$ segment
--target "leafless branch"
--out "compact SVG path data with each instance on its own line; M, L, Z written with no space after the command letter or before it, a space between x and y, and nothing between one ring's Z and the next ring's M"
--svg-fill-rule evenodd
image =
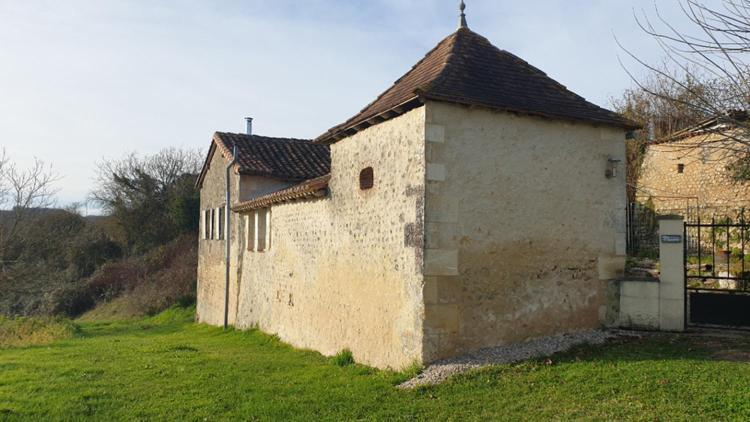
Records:
M676 22L666 18L655 3L652 13L633 13L636 23L644 33L652 37L665 58L661 64L650 63L617 41L625 55L653 77L649 79L636 78L632 70L622 64L638 89L625 94L631 96L637 91L649 99L635 98L646 110L641 112L646 123L657 121L660 137L710 118L720 118L722 123L713 127L706 137L695 137L691 143L680 146L688 154L691 149L700 148L709 151L721 151L723 157L733 160L747 160L750 166L750 121L745 114L737 112L750 110L750 68L747 63L750 56L750 0L721 0L719 5L708 5L701 0L679 0L680 8L689 28L683 28ZM633 98L626 96L625 103L632 102ZM678 122L675 128L671 122Z
M17 164L11 161L3 151L0 157L0 210L9 209L6 213L4 218L0 219L0 266L2 266L5 253L10 243L14 241L20 229L34 212L40 209L51 207L54 203L54 197L57 192L54 185L60 178L49 165L40 160L35 158L33 164L26 169L19 168Z

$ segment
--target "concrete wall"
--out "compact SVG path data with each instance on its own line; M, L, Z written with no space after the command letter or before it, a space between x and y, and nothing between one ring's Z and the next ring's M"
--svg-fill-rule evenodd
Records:
M329 198L276 205L271 210L271 247L265 252L249 252L244 242L236 247L241 254L237 270L238 295L232 296L230 305L235 325L241 328L258 327L297 347L314 349L330 356L348 347L358 362L381 367L401 368L422 359L423 213L425 169L424 156L424 108L419 108L402 116L367 129L332 146L332 173ZM374 167L375 187L367 191L359 190L359 173L363 168ZM243 216L243 221L237 229L244 234L247 216ZM201 306L203 316L209 313Z
M623 166L614 180L605 178L608 158L625 160L625 131L616 129L602 128L431 102L426 105L427 165L425 280L424 360L428 361L480 348L566 332L598 327L607 319L608 300L618 295L610 280L622 275L625 258L625 231L626 185Z
M641 203L651 198L658 212L664 214L674 213L686 209L687 205L696 206L725 207L730 210L750 205L750 184L733 182L726 168L731 161L726 157L726 150L733 147L731 142L721 143L722 137L718 135L701 135L671 143L659 144L649 146L644 159L637 198ZM685 164L684 173L678 173L678 164ZM703 144L711 145L709 147L701 146ZM743 148L735 144L734 148Z

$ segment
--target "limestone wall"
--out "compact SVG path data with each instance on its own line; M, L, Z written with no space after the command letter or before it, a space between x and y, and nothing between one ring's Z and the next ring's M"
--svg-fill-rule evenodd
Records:
M223 324L224 318L225 276L225 241L213 239L203 240L203 236L199 236L198 270L197 283L197 321L217 325ZM215 209L225 205L226 167L229 161L217 150L211 161L200 192L200 210ZM239 177L232 171L231 196L236 199L239 191ZM232 247L233 254L230 259L236 264L237 258L236 236L231 237L235 242ZM240 218L231 212L232 225L235 231ZM235 283L229 283L236 296ZM201 213L201 231L204 223ZM230 320L235 319L230 311ZM236 273L232 275L236 278Z
M644 159L637 197L640 202L653 201L656 211L663 214L680 213L690 207L708 207L721 213L723 208L728 212L744 207L750 206L750 183L733 183L726 168L730 161L726 159L726 147L731 148L731 143L722 143L720 135L701 135L670 143L649 145ZM684 165L683 174L677 170L680 164Z
M332 173L329 198L278 205L271 209L271 248L264 252L250 252L244 244L237 247L242 254L239 269L239 295L232 298L232 311L237 313L236 325L241 328L258 327L297 347L314 349L330 356L346 348L352 349L356 361L380 367L402 368L422 358L422 245L425 166L424 161L424 108L420 108L368 129L332 145ZM373 190L360 191L359 174L363 168L374 167L375 183ZM242 232L247 228L243 215Z
M610 280L621 274L624 267L626 187L623 165L614 180L605 178L608 158L625 160L625 134L622 130L603 128L430 102L426 107L427 167L425 285L424 359L428 361L480 348L583 329L599 327L607 318L608 301L614 300Z

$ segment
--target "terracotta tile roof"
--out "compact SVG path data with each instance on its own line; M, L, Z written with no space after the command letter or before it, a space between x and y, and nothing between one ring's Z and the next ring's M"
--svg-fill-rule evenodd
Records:
M327 146L314 144L308 140L285 138L274 138L255 135L251 135L217 132L213 138L231 155L233 145L237 146L237 158L240 174L270 177L293 181L299 181L319 177L329 173L331 164L330 151Z
M587 122L636 130L639 125L605 109L588 102L525 61L510 53L494 46L485 38L467 28L462 28L442 41L405 75L361 112L344 123L331 129L315 141L319 143L332 142L364 128L395 116L428 100L432 100L486 107L499 110L524 113L546 117Z
M309 140L286 138L276 138L257 135L252 135L217 132L213 138L211 147L197 184L200 188L213 155L218 148L229 161L232 157L233 146L237 146L237 161L240 174L269 177L287 181L304 181L325 175L330 173L331 160L329 147L325 145L314 144Z
M328 184L330 179L330 175L326 175L321 177L306 181L292 187L285 189L244 202L234 205L231 210L240 213L265 208L277 204L301 199L322 197L328 194Z

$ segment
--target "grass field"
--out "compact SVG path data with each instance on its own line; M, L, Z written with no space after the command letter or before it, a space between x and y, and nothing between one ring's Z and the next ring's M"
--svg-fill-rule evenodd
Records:
M409 376L353 365L343 366L349 359L326 358L316 353L296 350L258 332L228 331L192 323L192 309L174 309L153 318L130 322L82 322L76 336L47 345L0 349L0 420L32 419L77 420L86 417L102 420L347 420L368 419L473 420L502 419L580 419L681 420L750 419L750 364L732 361L748 347L746 340L736 340L728 346L722 341L724 356L709 350L717 345L689 338L661 337L625 341L604 346L583 348L553 358L551 363L543 361L496 367L461 376L443 385L405 392L394 387Z

